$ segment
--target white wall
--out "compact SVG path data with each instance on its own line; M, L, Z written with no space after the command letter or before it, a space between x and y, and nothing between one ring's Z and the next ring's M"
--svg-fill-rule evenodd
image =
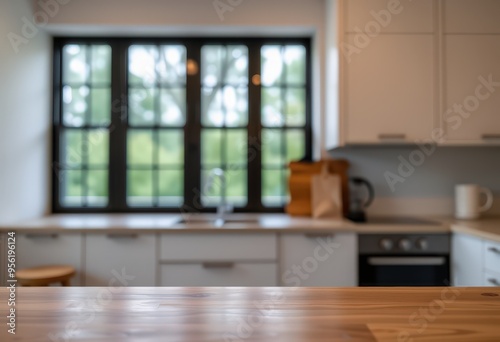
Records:
M51 78L50 73L51 44L47 34L40 32L20 45L18 53L15 52L8 37L10 32L22 36L23 17L32 21L32 8L30 0L0 0L0 168L0 225L46 214L49 201L49 164Z

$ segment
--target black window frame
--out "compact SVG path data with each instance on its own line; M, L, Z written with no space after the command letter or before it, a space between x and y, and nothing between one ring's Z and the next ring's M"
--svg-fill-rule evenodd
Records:
M246 207L234 208L234 212L248 212L275 213L284 212L284 206L270 207L262 205L262 173L261 134L263 127L261 123L261 85L254 85L251 80L253 75L261 73L261 45L281 45L294 44L303 45L306 49L306 122L303 128L305 135L305 153L304 160L312 160L312 74L311 37L289 38L284 37L268 38L209 37L205 38L181 37L117 37L107 38L85 37L53 37L53 83L52 170L52 213L165 213L196 212L207 213L214 212L216 208L200 208L198 204L200 200L194 189L201 189L201 87L200 72L193 76L187 76L186 96L187 100L185 132L188 130L192 135L184 134L184 205L179 207L128 207L126 194L127 182L127 133L128 123L127 119L128 81L128 47L135 44L181 44L186 46L188 59L193 59L200 65L201 46L209 44L240 44L247 45L249 49L248 86L249 105L248 132L248 157L252 156L256 153L257 157L248 158L247 170L248 203ZM60 202L60 133L64 127L62 123L62 48L68 44L107 44L111 46L112 54L111 100L112 106L109 146L109 160L108 191L109 201L107 207L65 207ZM272 128L284 131L289 127L285 126Z

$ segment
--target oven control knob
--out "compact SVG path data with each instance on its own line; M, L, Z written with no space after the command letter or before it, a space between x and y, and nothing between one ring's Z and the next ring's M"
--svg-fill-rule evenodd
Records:
M380 246L383 250L388 251L392 250L393 248L393 241L389 239L385 238L380 241Z
M412 245L410 240L404 238L400 240L398 244L400 249L404 251L409 251L411 249Z
M417 241L417 246L420 250L424 251L428 249L429 245L428 241L427 240L422 238Z

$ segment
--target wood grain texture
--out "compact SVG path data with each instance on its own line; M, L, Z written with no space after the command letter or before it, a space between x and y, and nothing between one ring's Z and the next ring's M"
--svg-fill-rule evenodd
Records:
M348 214L349 210L349 182L348 175L349 161L340 159L338 160L325 160L318 162L290 162L289 167L291 174L289 178L288 183L290 194L290 202L286 207L286 211L289 215L296 216L312 216L311 199L311 188L312 176L320 174L325 163L328 163L328 173L339 175L341 180L342 207L344 216Z
M252 341L292 342L297 341L378 341L382 342L409 341L441 342L452 341L500 341L500 289L489 288L311 288L87 288L19 288L17 294L17 332L15 336L8 334L6 326L2 323L0 341ZM7 289L0 289L2 317L7 311Z

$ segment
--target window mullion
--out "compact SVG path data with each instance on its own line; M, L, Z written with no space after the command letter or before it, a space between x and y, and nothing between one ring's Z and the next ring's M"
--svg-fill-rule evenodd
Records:
M201 43L198 39L186 44L187 58L187 63L198 66L198 72L195 73L189 72L186 77L186 119L184 139L185 152L184 155L185 160L184 177L184 203L183 212L193 212L202 211L201 202L201 151L200 147L201 143L201 73L200 67L201 55Z
M248 110L249 114L248 125L248 174L247 178L248 198L248 211L261 211L262 207L261 198L262 191L261 187L262 177L261 171L262 165L261 154L262 150L261 135L262 128L260 115L261 109L261 84L254 84L253 75L261 75L261 50L262 44L258 42L252 42L248 44L249 56L248 80L249 80L248 100L249 106Z
M128 45L122 41L118 41L112 45L112 107L110 131L109 172L109 206L111 211L127 211L127 204L126 200L127 194L127 121L128 86L127 83L127 59Z

